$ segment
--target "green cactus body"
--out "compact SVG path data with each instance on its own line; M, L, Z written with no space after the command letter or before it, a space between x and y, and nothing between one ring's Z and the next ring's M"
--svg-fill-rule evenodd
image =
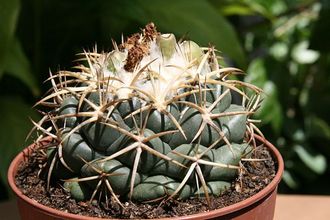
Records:
M207 189L209 194L216 196L220 196L224 191L230 188L231 184L229 182L223 181L209 181L207 184ZM205 193L202 187L195 192L196 197L197 196L205 197Z
M166 115L156 109L149 113L149 119L147 122L147 127L154 132L157 133L164 131L166 131L175 129L175 126L172 120ZM180 116L180 112L177 106L173 105L169 105L167 108L167 111L177 120L178 120Z
M93 147L94 149L98 151L103 152L115 141L121 136L121 133L115 129L105 125L105 124L100 123L96 122L97 123L92 123L85 126L81 129L87 140ZM111 118L110 120L111 122L115 122L121 127L127 130L129 130L129 128L124 122L120 115L115 111L111 114Z
M241 143L243 140L244 135L246 131L246 122L247 118L246 115L242 114L237 114L239 115L230 116L226 116L219 118L219 119L221 123L222 129L226 137L231 140L235 143ZM225 110L225 112L244 111L245 109L244 107L232 104L229 108Z
M183 129L187 131L186 133L185 131L186 139L181 133L177 133L173 135L169 142L170 146L178 146L185 143L188 143L194 140L196 134L200 128L200 127L203 122L202 116L198 110L191 108L186 111L181 120L181 125ZM209 146L221 137L221 134L218 133L216 129L209 125L206 125L203 131L200 136L200 143L205 146ZM213 121L216 125L216 126L220 128L220 123L219 119L214 119Z
M155 176L151 176L147 178L144 182L138 185L134 188L133 197L134 200L142 202L146 201L157 200L161 199L172 194L176 189L179 186L180 182L176 181L173 179L167 176L161 175L157 175ZM180 192L179 195L180 198L187 198L193 194L194 190L191 186L187 184L183 188Z
M206 150L206 147L202 146L203 145L189 144L182 144L174 149L166 155L168 156L172 159L181 163L182 164L188 166L191 161L182 157L175 153L178 153L190 156L194 156ZM178 178L182 180L187 171L187 169L179 166L168 161L162 160L160 160L155 166L152 171L151 173L154 174L165 174L173 178ZM214 160L214 156L210 150L203 158L209 161L210 161ZM193 176L190 177L193 178Z
M67 137L63 142L62 146L63 150L63 157L66 164L75 172L79 172L82 166L85 164L84 161L90 161L96 158L98 155L88 143L86 143L83 137L78 133L73 133L68 137L66 136L70 133L64 133L63 138ZM68 132L70 131L69 129Z
M105 173L109 173L114 175L110 175L106 178L110 181L113 188L117 193L121 195L125 195L129 190L130 179L131 175L131 169L130 169L117 160L111 160L103 162L97 161L97 160L90 163L92 164L85 164L81 169L81 173L83 177L96 176L98 175L98 171L97 173L93 168L99 169L100 170ZM134 185L136 185L141 182L142 177L139 175L137 175L134 181ZM89 181L87 182L90 187L91 188L95 188L97 184L97 181Z
M246 144L232 144L231 146L225 145L224 145L219 148L214 150L214 154L216 155L214 162L218 163L227 164L238 165L239 161L241 160L242 156L247 155L252 151L251 147ZM211 181L222 180L229 181L236 177L238 173L238 170L222 167L212 167L212 168L207 177L207 179Z
M83 183L79 182L78 181L80 180L76 179L76 182L70 182L68 181L64 183L64 188L70 192L71 196L75 198L78 201L83 201L87 198L91 196L91 189Z
M226 189L230 187L230 182L238 176L241 157L250 157L253 147L246 143L252 139L250 135L254 128L249 118L257 108L260 90L253 86L226 79L233 72L241 72L233 67L221 68L218 63L216 52L213 48L203 49L192 41L184 41L177 43L174 34L160 34L151 23L144 29L143 34L133 36L109 53L86 52L87 67L82 67L80 72L61 72L52 78L53 92L38 103L47 105L50 101L56 103L46 116L50 116L40 122L42 126L52 124L51 128L40 129L47 135L52 134L58 147L48 152L48 166L53 178L66 179L64 185L78 201L101 195L113 196L118 202L128 199L139 202L156 201L177 197L182 199L198 196L220 195ZM232 104L232 91L242 96L242 104ZM250 90L254 92L254 97L249 96L242 91ZM104 189L108 193L100 193Z
M139 164L138 170L142 173L146 174L150 172L152 172L151 171L155 165L161 158L158 157L148 152L143 152L141 155L141 161ZM134 141L132 140L127 139L127 136L123 135L122 138L118 139L119 140L124 140L122 141L114 142L109 148L107 152L108 155L111 155L116 152L134 143ZM166 155L171 149L167 143L163 142L162 142L160 138L155 138L146 143L148 145L156 151ZM121 155L123 156L118 157L118 160L130 167L132 167L136 153L135 151L131 152L132 153ZM155 134L150 129L145 129L144 134L145 137L149 137Z
M78 101L75 97L71 96L65 98L62 103L59 111L59 115L76 114L77 110ZM76 125L77 121L77 117L73 116L69 117L65 117L64 120L58 121L61 122L61 126L72 127L73 127Z

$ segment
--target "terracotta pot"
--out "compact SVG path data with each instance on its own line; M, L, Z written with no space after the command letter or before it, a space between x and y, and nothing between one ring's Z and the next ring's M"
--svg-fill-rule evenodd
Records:
M267 146L277 163L277 174L270 184L258 193L251 197L243 201L226 207L208 212L174 218L171 219L183 219L187 220L198 219L216 219L255 220L272 220L274 215L277 188L282 176L284 165L283 160L279 152L272 144L257 135L256 138ZM19 165L22 161L27 159L27 157L35 147L35 145L31 145L13 159L8 171L8 178L9 184L17 197L18 208L19 208L21 219L26 220L70 219L83 220L100 220L100 218L95 218L72 214L57 210L40 204L24 195L17 187L14 179ZM43 141L47 141L47 139Z

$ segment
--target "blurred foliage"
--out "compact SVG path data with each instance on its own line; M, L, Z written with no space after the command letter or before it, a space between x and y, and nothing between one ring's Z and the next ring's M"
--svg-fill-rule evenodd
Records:
M267 138L277 145L284 156L286 167L283 184L280 189L285 192L330 194L328 177L330 170L327 162L330 157L330 130L329 126L330 80L328 71L330 63L328 36L330 32L330 4L326 1L319 2L311 0L211 0L207 1L199 0L164 1L160 0L118 0L108 1L96 0L92 1L86 0L50 0L46 1L36 0L0 0L0 125L0 148L2 156L0 162L0 174L2 184L6 184L6 171L10 161L27 143L23 140L31 127L30 118L40 118L31 107L50 86L42 82L47 79L49 70L55 72L59 69L70 69L74 64L75 55L84 49L91 50L96 44L99 51L112 49L111 37L120 43L122 33L126 36L137 31L152 20L162 32L172 31L178 36L192 39L201 45L213 44L219 49L227 62L247 70L245 80L256 84L265 90L264 106L259 110L258 115L262 120L261 129ZM0 200L5 196L1 192Z
M257 117L262 119L261 128L267 138L279 148L285 160L286 169L283 177L284 181L280 189L283 192L307 193L330 194L328 177L330 170L327 161L330 157L330 129L329 125L330 119L328 112L330 105L329 48L327 49L327 37L322 33L329 33L330 24L329 15L329 3L308 0L286 1L282 0L266 1L247 1L227 1L227 6L220 6L222 11L233 17L240 36L244 41L244 46L247 53L249 65L247 69L246 81L253 83L263 88L265 93L263 105L257 113ZM236 5L238 10L233 10L233 5ZM244 13L241 8L245 8Z

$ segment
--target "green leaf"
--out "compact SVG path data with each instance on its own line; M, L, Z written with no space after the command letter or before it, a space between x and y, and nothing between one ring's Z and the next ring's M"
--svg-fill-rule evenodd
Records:
M293 177L290 171L286 170L283 173L283 179L286 184L291 188L293 189L297 189L299 187L299 183L296 178Z
M280 61L284 61L284 60L286 57L288 53L288 45L286 43L282 42L278 42L276 43L271 46L269 51L272 56L276 59Z
M322 174L326 171L327 165L326 159L323 155L319 154L313 155L302 146L300 145L295 145L294 148L294 150L307 167L308 167L313 171L318 174Z
M304 85L304 86L301 91L299 95L299 104L303 107L305 107L308 103L310 91L309 85Z
M249 7L241 4L234 3L223 7L221 7L221 14L226 15L224 16L241 15L253 15L257 13Z
M270 19L268 20L272 20L276 18L275 17L271 11L267 8L270 4L266 4L264 5L262 4L266 2L264 1L258 2L254 0L245 0L244 3L252 10L258 13L264 17ZM273 0L272 2L274 2Z
M309 49L308 48L308 43L307 41L303 41L295 45L295 46L292 51L292 58L297 62L301 64L311 64L318 60L319 56L320 56L319 52Z
M29 117L36 119L39 117L33 110L20 99L15 97L0 97L0 101L1 105L0 112L1 117L0 118L0 150L1 154L0 167L0 176L5 184L6 182L6 173L10 163L14 156L26 146L29 144L25 142L26 136L32 127L32 123L29 121Z
M251 62L247 70L247 74L245 78L245 81L251 83L252 83L256 86L261 87L265 84L267 80L267 75L264 60L259 58L260 59L255 59L255 60Z
M310 40L311 44L311 48L323 52L329 52L330 50L330 44L326 43L330 38L330 2L327 0L323 0L321 1L322 7L320 13L315 25L314 26Z
M330 126L322 119L316 116L311 116L306 119L306 128L309 136L317 138L324 138L330 140Z
M5 1L0 1L0 13L1 17L0 28L0 37L1 41L0 46L0 77L1 77L4 70L4 65L7 51L8 51L10 43L11 43L16 28L16 24L19 12L20 7L20 3L19 0L12 0L8 1L4 0Z
M20 42L15 38L11 46L11 48L7 53L5 60L5 72L19 79L29 87L33 94L33 95L37 96L40 93L37 81L31 70L30 64L22 49Z
M155 23L159 30L163 32L167 31L176 33L178 37L187 35L191 39L201 45L206 46L210 43L215 45L216 48L235 61L242 68L244 68L246 64L246 58L235 31L231 24L206 1L198 0L194 1L188 0L175 1L151 0L153 1L139 0L135 6L132 4L127 4L132 19L138 19L143 25L151 21Z
M298 129L293 132L291 133L293 133L292 136L293 141L299 143L304 143L302 142L306 141L306 137L305 133L302 129Z
M250 7L254 9L260 13L264 16L269 18L277 15L284 12L287 8L285 1L283 0L245 0L245 3L249 5L250 5Z
M262 102L261 108L257 111L256 116L257 117L261 118L265 122L263 123L270 122L272 127L275 132L279 133L281 129L283 121L282 107L278 99L278 94L276 85L272 82L271 81L267 81L262 88L263 88L264 94L265 94L263 104Z

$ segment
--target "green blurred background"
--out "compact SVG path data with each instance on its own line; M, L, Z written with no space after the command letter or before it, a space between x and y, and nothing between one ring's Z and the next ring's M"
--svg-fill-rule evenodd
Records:
M112 50L111 38L119 42L122 34L126 36L138 31L148 22L153 21L161 32L173 32L177 35L192 39L201 45L213 44L221 51L227 63L243 69L248 73L242 78L259 86L265 90L266 100L257 115L263 122L259 125L266 137L279 148L285 160L285 171L280 188L281 193L330 194L330 165L330 79L329 75L330 57L330 1L298 0L174 0L120 0L116 1L86 0L46 0L0 0L0 189L0 201L11 197L7 187L6 172L11 159L26 145L25 138L31 126L30 118L38 119L39 115L31 107L51 85L42 82L49 76L49 70L55 72L60 69L70 69L74 64L75 54L93 48L96 43L99 51Z

